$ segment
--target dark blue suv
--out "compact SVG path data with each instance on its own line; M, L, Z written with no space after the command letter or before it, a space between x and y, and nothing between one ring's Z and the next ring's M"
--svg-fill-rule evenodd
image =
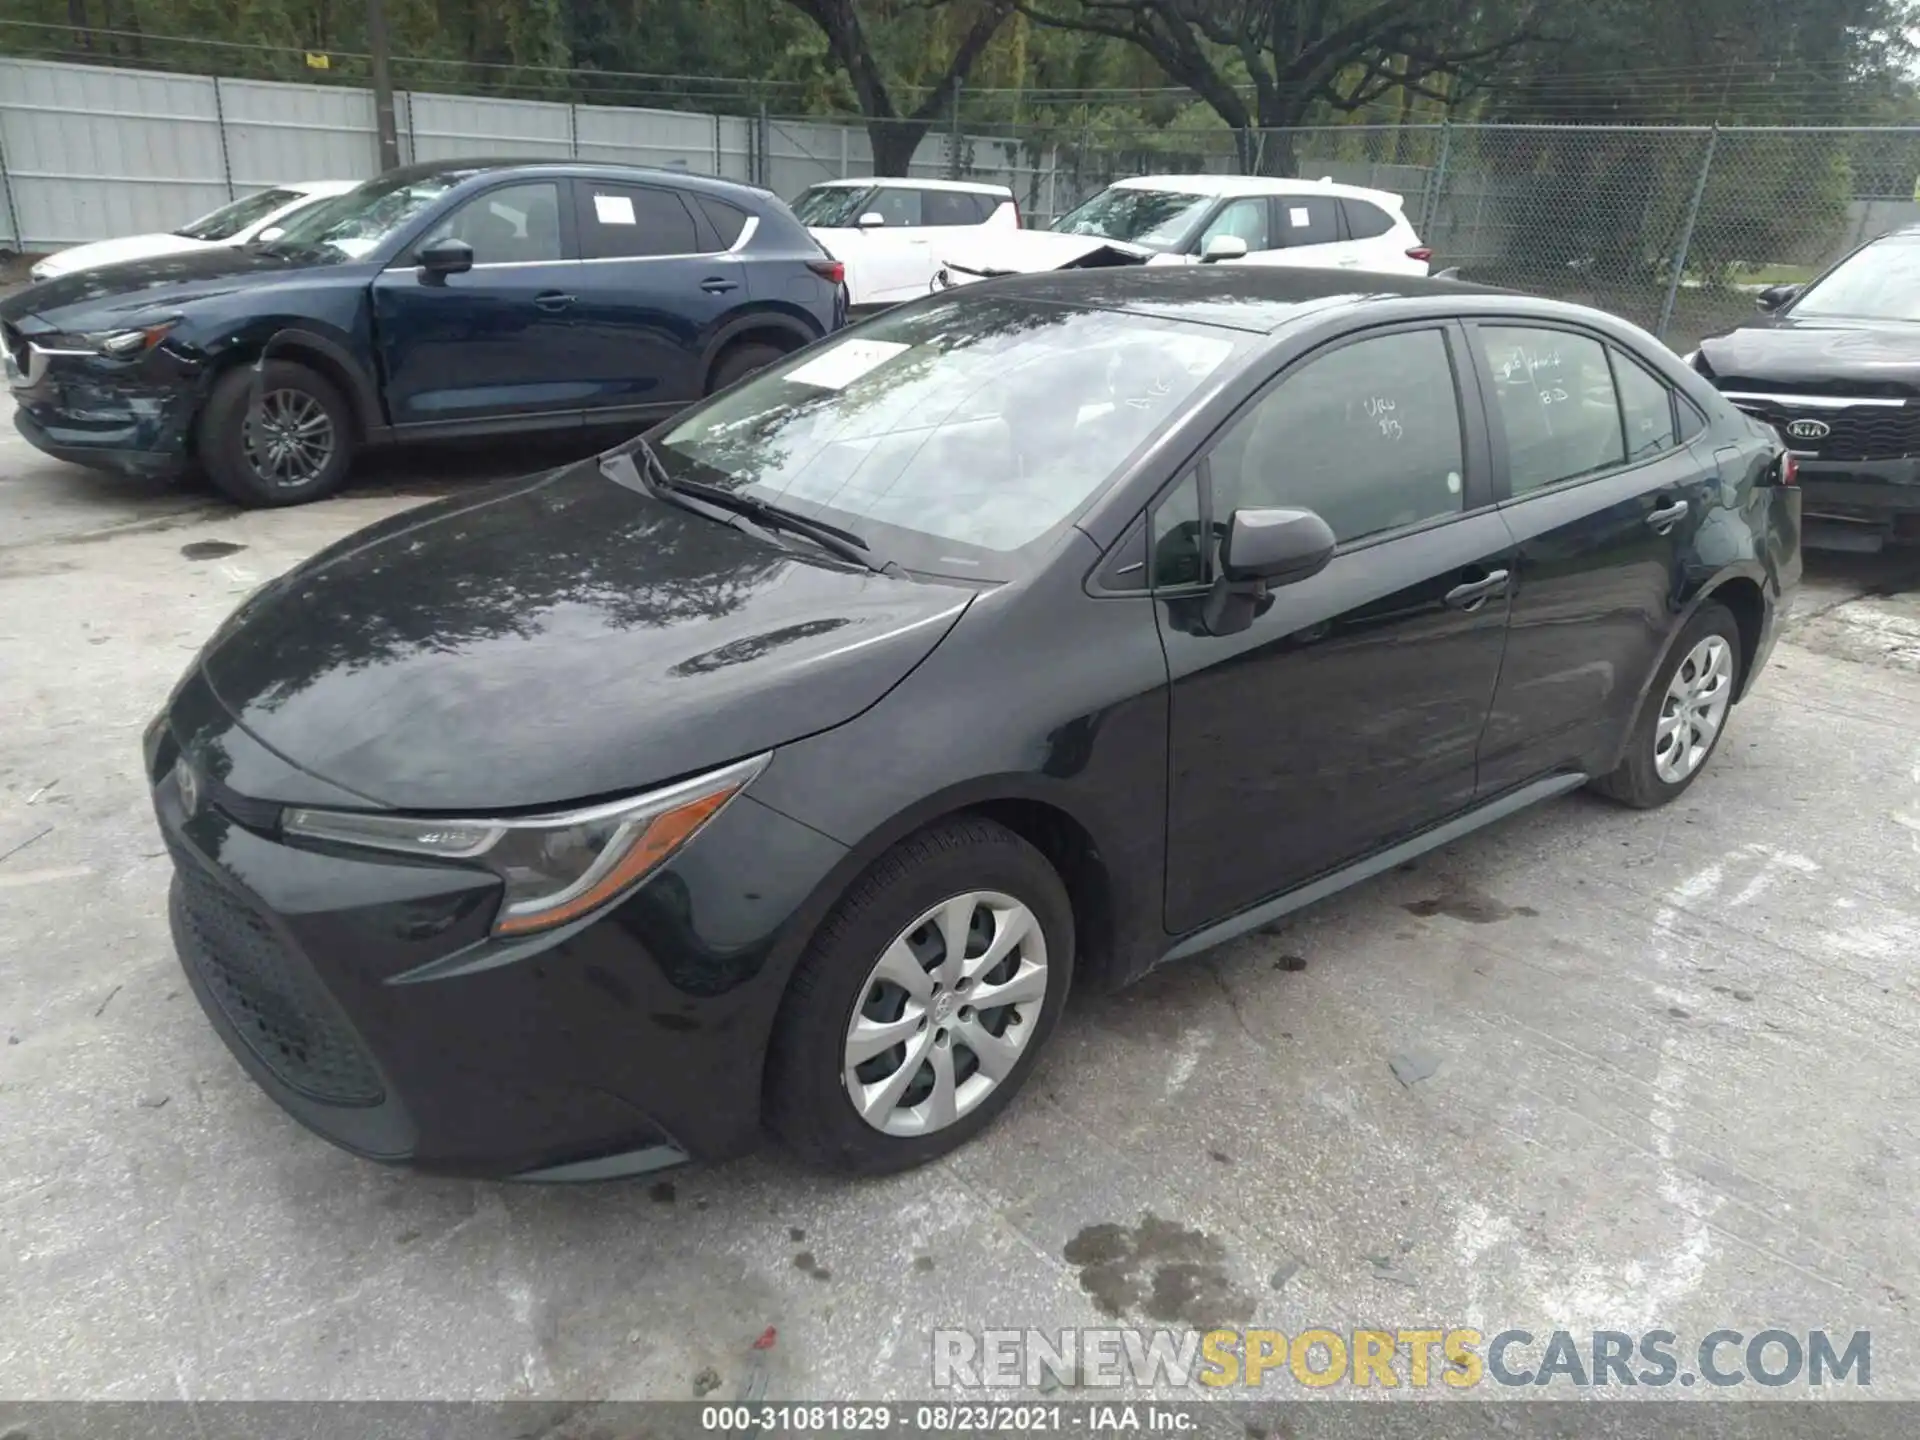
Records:
M245 505L290 505L338 489L359 446L414 439L653 422L840 327L847 317L843 269L771 193L678 172L578 163L433 162L395 170L306 212L251 246L127 263L53 279L0 302L0 330L19 431L43 452L83 465L161 475L200 465L221 488Z

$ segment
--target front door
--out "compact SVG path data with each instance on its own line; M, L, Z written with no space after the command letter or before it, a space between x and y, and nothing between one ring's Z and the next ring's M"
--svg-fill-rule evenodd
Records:
M580 268L561 206L563 181L544 180L506 185L474 196L429 229L422 243L450 237L465 241L475 253L471 271L444 277L423 276L409 254L376 278L372 288L374 321L390 417L396 426L447 426L525 416L530 423L566 423L576 419L582 403L579 386L573 381L571 311Z
M746 267L722 242L701 208L675 189L582 179L573 182L583 258L574 313L575 345L574 372L580 379L590 420L663 413L700 397L705 393L707 346L725 315L748 302Z
M1192 475L1168 492L1151 516L1156 604L1172 682L1166 928L1177 935L1207 925L1463 809L1473 799L1477 746L1499 673L1506 629L1509 534L1492 502L1484 442L1457 328L1436 326L1370 332L1307 357L1237 416ZM1197 537L1220 534L1235 507L1309 507L1328 521L1342 545L1331 565L1313 578L1277 589L1247 630L1227 635L1209 634L1201 616L1215 548Z
M1596 771L1607 767L1680 610L1687 581L1683 559L1716 497L1712 462L1678 440L1676 400L1667 385L1616 348L1584 332L1489 322L1469 327L1487 394L1498 487L1509 496L1501 509L1517 543L1507 656L1481 753L1481 792L1491 795L1555 770Z

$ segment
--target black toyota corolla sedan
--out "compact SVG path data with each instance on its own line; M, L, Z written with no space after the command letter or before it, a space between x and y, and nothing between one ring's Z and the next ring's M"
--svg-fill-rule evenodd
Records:
M194 992L235 1056L277 1101L321 1135L363 1155L470 1174L585 1180L743 1152L767 1122L807 1159L856 1173L895 1170L942 1154L985 1127L1026 1080L1073 986L1124 984L1531 804L1589 784L1632 806L1658 806L1693 784L1769 650L1799 578L1798 497L1782 443L1639 330L1593 311L1437 281L1302 270L1139 268L1011 278L916 302L799 354L598 459L406 512L336 544L250 598L208 643L147 735L147 771L174 863L173 932Z
M1890 539L1920 541L1920 228L1890 234L1858 248L1809 285L1775 285L1755 297L1762 314L1734 330L1705 340L1690 359L1734 404L1781 430L1798 461L1810 546L1876 551Z

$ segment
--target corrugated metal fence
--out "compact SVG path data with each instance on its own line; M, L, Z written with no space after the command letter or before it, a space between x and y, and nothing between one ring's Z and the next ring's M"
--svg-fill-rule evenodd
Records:
M373 95L362 89L171 74L0 57L0 245L35 251L141 231L170 230L230 199L289 180L368 178L378 170ZM399 91L395 108L403 162L494 154L615 161L678 168L756 183L787 197L822 179L870 173L871 155L865 130L857 125ZM1019 142L977 137L965 141L969 176L1012 184L1049 205L1055 188L1045 168L1022 163ZM949 136L935 132L924 142L911 170L918 176L950 174Z

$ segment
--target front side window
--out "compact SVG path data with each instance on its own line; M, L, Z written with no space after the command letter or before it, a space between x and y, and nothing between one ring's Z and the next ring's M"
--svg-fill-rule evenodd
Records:
M186 238L216 243L230 240L263 221L276 211L300 198L299 192L283 189L268 189L232 202L182 227L174 233Z
M862 214L869 208L866 202L872 191L868 186L837 186L823 185L810 188L794 200L791 208L803 225L820 228L853 228Z
M865 212L878 213L887 227L916 226L922 224L922 197L920 191L896 187L876 187Z
M1290 248L1334 243L1340 240L1339 202L1330 196L1287 194L1275 198L1280 220L1280 244Z
M1123 242L1158 251L1169 251L1179 246L1213 202L1212 196L1129 187L1114 187L1102 192L1060 218L1051 228L1055 231Z
M1920 244L1902 237L1878 241L1854 253L1794 300L1790 313L1803 317L1845 317L1908 320L1920 319Z
M968 297L879 318L850 335L773 366L672 424L656 445L668 472L795 508L868 538L877 552L926 572L1004 578L1015 570L1005 557L1059 529L1112 480L1139 447L1176 420L1201 383L1247 342L1236 332L1115 312L1083 310L1015 300Z
M582 256L589 259L632 258L696 254L711 247L701 244L692 213L676 192L648 187L609 185L594 181L578 181L576 187Z
M1202 255L1212 239L1223 236L1238 238L1245 241L1249 253L1273 249L1269 236L1269 203L1264 197L1251 197L1230 202L1209 222L1199 238L1197 248Z
M1565 331L1484 325L1476 333L1492 383L1492 417L1505 435L1511 494L1517 497L1541 488L1617 466L1625 460L1620 411L1604 347L1597 340Z
M555 181L541 181L503 187L483 193L463 205L431 229L423 244L451 238L463 241L472 248L474 265L546 262L562 259L558 217L559 186Z
M1447 339L1440 330L1415 330L1359 340L1309 361L1235 420L1209 459L1216 528L1237 508L1305 508L1319 513L1342 543L1463 511L1463 440L1455 380Z

